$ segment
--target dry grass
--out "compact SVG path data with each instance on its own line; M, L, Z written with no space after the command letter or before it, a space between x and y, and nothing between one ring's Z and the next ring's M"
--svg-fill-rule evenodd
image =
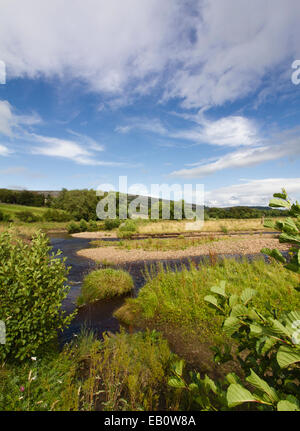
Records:
M127 250L136 250L138 249L146 251L157 251L180 250L184 250L191 247L196 247L201 245L210 243L224 239L230 239L227 237L221 237L217 238L213 236L208 236L204 238L187 238L183 237L162 239L160 238L150 238L138 240L122 240L118 242L112 241L107 241L99 240L91 241L90 244L93 247L108 247L112 246Z
M9 230L13 232L16 236L24 238L29 239L39 231L46 233L53 231L62 231L62 232L66 231L66 222L45 222L25 223L21 223L16 222L12 223L0 223L0 233Z
M206 232L223 232L225 227L229 232L250 231L258 231L262 230L266 231L271 230L264 227L262 223L262 219L231 219L213 220L205 221L201 231ZM166 221L151 222L147 224L141 224L138 228L138 233L151 234L178 233L187 231L186 224L191 222L189 221L174 221L164 220Z

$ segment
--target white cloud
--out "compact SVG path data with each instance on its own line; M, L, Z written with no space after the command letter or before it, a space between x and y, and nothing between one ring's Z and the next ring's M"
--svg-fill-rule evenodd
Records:
M275 192L279 192L284 187L292 198L297 198L300 194L300 178L270 178L264 179L252 180L246 183L233 185L212 190L205 193L205 204L211 207L214 206L220 207L229 206L245 205L254 206L268 206L269 201Z
M300 53L299 41L300 37L299 17L300 13L300 4L298 0L289 0L284 4L279 0L251 0L213 0L204 2L199 0L196 7L197 12L192 23L194 34L194 42L183 52L178 51L178 57L181 62L181 66L169 81L163 98L181 97L183 106L187 108L209 105L221 105L227 101L234 101L254 92L261 84L267 74L277 74L282 70L291 70L291 59L297 58ZM290 86L290 74L283 77L286 87Z
M12 150L9 149L5 146L1 144L0 145L0 156L7 156L12 153Z
M207 144L219 146L233 147L248 146L255 145L262 142L257 125L254 121L242 116L228 116L214 121L205 119L202 114L189 119L197 122L198 125L189 129L177 130L171 130L164 126L160 120L155 118L151 119L134 118L130 118L128 124L122 126L118 126L115 131L125 134L133 130L138 129L170 138L178 140L186 140L191 141L197 144Z
M12 135L13 115L11 109L11 105L6 101L0 101L0 133L6 135L6 136L10 136Z
M294 158L300 156L300 131L297 127L296 129L280 134L276 140L280 139L282 143L273 145L259 146L253 148L249 148L229 153L216 160L204 161L191 164L192 168L183 169L172 172L170 175L175 177L194 178L200 178L225 169L240 168L251 166L274 160L280 159L285 157Z
M10 137L14 136L15 129L23 126L32 126L41 123L42 121L38 114L34 113L27 115L19 115L15 112L14 112L13 108L9 102L5 100L0 100L0 134Z
M163 125L160 120L155 118L151 119L147 118L139 118L133 117L129 119L129 124L127 124L123 126L117 126L115 130L115 131L119 133L126 134L135 129L140 130L146 131L148 132L165 136L167 135L171 135L171 134Z
M56 78L68 77L86 82L90 89L108 94L108 100L117 107L125 103L131 103L134 96L148 94L158 83L164 87L164 100L175 97L181 98L185 108L209 105L218 105L238 99L254 91L268 74L273 73L285 62L284 69L290 69L290 58L296 58L299 53L300 28L299 24L300 4L298 0L251 0L196 0L192 2L177 0L124 0L120 1L92 0L53 0L49 1L31 0L9 0L1 3L0 28L0 47L1 59L7 64L7 78L28 76L33 78L42 76Z
M86 148L82 145L77 142L71 140L61 139L53 137L41 136L42 135L31 134L33 139L41 144L32 148L32 153L37 155L41 155L53 157L63 158L71 160L79 164L85 165L104 166L117 166L121 163L109 162L101 161L97 159L94 153L91 149Z
M212 145L233 147L248 146L258 144L261 140L256 124L252 121L242 116L228 116L215 121L201 120L202 122L201 126L186 130L170 133L171 138L184 139L193 141L197 143L206 143Z
M5 169L1 169L0 171L0 175L7 176L23 176L29 178L40 178L44 177L44 174L38 172L34 172L26 167L22 166L12 166Z

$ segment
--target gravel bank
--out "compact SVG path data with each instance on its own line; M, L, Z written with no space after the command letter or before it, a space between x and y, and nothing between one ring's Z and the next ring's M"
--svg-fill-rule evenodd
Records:
M217 242L208 243L182 250L158 251L145 251L140 249L126 250L113 246L109 247L102 247L79 250L77 254L91 259L97 261L101 261L105 260L117 264L136 261L144 261L166 259L177 259L190 257L194 256L209 255L209 253L215 253L219 255L226 254L232 254L243 255L260 253L261 249L265 247L271 248L276 248L280 250L285 251L289 249L289 244L280 244L276 238L266 236L260 237L249 235L250 236L245 236L232 239L221 240Z

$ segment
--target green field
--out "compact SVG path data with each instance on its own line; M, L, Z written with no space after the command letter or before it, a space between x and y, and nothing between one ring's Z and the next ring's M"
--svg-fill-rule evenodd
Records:
M13 219L17 218L16 217L16 213L23 211L31 211L34 215L38 216L42 216L43 214L48 208L42 207L34 207L21 205L11 204L0 203L0 211L4 213L2 214L7 214Z

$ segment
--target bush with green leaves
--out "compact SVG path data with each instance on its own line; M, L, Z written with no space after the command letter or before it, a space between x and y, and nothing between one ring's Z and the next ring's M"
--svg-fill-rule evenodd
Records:
M291 258L288 263L286 259L277 249L272 249L264 248L262 252L274 258L278 261L284 263L286 268L300 274L300 205L298 202L292 203L284 189L283 188L281 193L276 193L272 196L275 197L270 201L269 206L277 208L286 208L292 216L284 220L274 222L271 220L265 220L265 227L275 229L280 232L279 241L282 243L288 243L293 245L289 251Z
M0 223L1 221L4 222L10 222L13 220L11 220L9 215L4 213L1 210L0 212Z
M65 259L59 259L60 252L50 254L51 248L48 243L48 238L40 232L34 236L30 245L19 239L14 238L11 233L5 232L0 235L0 319L6 324L6 344L0 345L0 360L22 360L36 355L40 347L56 337L58 332L69 325L75 314L67 315L61 308L62 302L66 297L70 288L66 285L68 270L65 265Z
M99 227L96 221L92 220L90 221L89 222L87 228L89 232L95 232L99 230Z
M104 225L104 229L107 230L111 230L115 229L119 227L121 223L121 220L117 218L113 219L109 219L109 218L105 220Z
M81 231L80 230L79 224L73 221L72 221L66 226L68 227L66 227L69 234L77 233Z
M19 220L26 223L31 223L35 222L39 220L39 217L34 214L30 211L28 210L24 210L26 211L20 211L16 213L16 216L18 219Z
M137 230L137 221L131 220L132 219L127 219L126 221L119 226L118 233L118 237L122 239L130 239L134 234Z
M276 309L271 309L269 313L261 314L252 304L252 300L256 294L256 290L248 288L244 290L241 295L231 295L227 293L224 282L210 289L214 295L208 295L205 299L216 309L217 313L224 316L223 330L237 342L237 351L236 356L249 384L256 389L252 392L244 388L240 382L236 381L229 386L227 393L228 406L233 407L239 404L250 402L259 404L261 408L283 410L288 408L294 410L300 410L299 400L300 394L299 378L300 372L300 311L290 311L277 318ZM233 358L227 357L225 361ZM222 360L220 354L218 360Z
M69 214L67 212L55 209L50 208L46 210L43 215L43 220L51 222L66 222L71 220L72 218L73 217Z
M83 219L81 219L79 223L79 226L80 232L86 232L88 230L88 226L87 222Z

